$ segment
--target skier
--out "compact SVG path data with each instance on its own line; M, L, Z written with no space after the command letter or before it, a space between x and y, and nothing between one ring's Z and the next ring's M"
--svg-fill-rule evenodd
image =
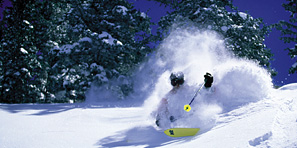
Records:
M174 117L170 115L169 114L168 107L168 96L170 95L174 95L183 84L184 82L184 74L182 72L178 72L176 73L171 73L170 78L171 84L173 87L170 92L166 95L166 97L162 99L157 110L156 125L159 126L160 126L160 122L161 118L168 118L168 115L170 121L173 122L175 121Z
M169 93L162 99L158 107L157 111L156 122L155 122L158 127L162 126L161 125L160 121L165 118L165 119L169 119L170 122L173 122L177 120L174 116L170 114L168 106L168 100L169 98L175 96L173 95L177 95L179 89L180 90L182 88L185 81L184 80L184 75L182 72L179 72L175 73L171 73L170 78L171 84L173 87ZM209 88L210 88L213 82L213 77L210 73L206 73L204 76L204 87L208 89ZM185 88L183 89L187 89L189 88Z

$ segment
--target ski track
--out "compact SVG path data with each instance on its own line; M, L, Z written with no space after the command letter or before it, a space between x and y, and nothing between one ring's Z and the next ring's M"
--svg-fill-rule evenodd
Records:
M219 128L226 125L231 122L237 120L244 118L245 118L252 115L256 113L258 113L259 110L269 110L274 109L274 105L273 101L272 101L268 99L266 99L253 103L248 104L244 106L239 107L236 109L232 111L225 113L221 114L217 120L217 126L214 128Z
M259 140L258 144L253 146L260 147L272 147L293 148L297 147L297 98L296 94L297 92L295 89L294 91L290 90L287 90L280 93L278 103L277 113L276 113L274 122L273 123L271 132L269 136L270 137L264 137L260 140ZM286 93L290 95L284 95L287 96L293 96L291 97L285 98L281 96L285 94Z

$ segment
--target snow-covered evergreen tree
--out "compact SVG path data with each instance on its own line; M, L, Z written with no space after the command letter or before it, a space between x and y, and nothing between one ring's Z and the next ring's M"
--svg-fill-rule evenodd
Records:
M50 54L56 61L53 65L52 69L53 73L52 78L58 81L57 90L62 96L56 96L59 98L74 100L74 98L80 100L84 100L84 94L92 84L97 85L102 85L112 79L116 79L121 76L129 77L131 70L141 62L147 53L151 51L151 47L148 47L150 30L150 18L143 13L134 10L131 4L123 0L114 1L104 0L87 0L83 1L70 1L71 9L67 12L65 20L68 24L66 36L71 39L66 44L54 42L57 46L51 50ZM120 84L119 91L127 93L127 87L131 88L132 83L129 86Z
M45 97L45 91L42 89L44 85L44 78L39 76L40 72L43 71L43 66L38 56L39 49L38 42L40 42L34 24L38 21L37 13L31 13L36 10L37 6L34 1L12 1L13 6L5 10L4 15L3 21L1 23L2 32L1 43L1 67L2 73L1 80L2 87L1 94L1 102L10 103L15 103L38 102L42 101Z
M161 18L159 22L159 30L161 39L169 33L171 28L186 27L194 26L203 30L207 29L209 30L213 30L219 33L224 37L226 45L237 56L255 60L259 62L259 64L270 69L270 62L272 55L270 50L266 46L263 42L270 29L270 28L263 23L261 19L255 19L250 15L246 13L240 12L234 7L231 1L227 0L188 0L178 1L158 0L154 0L171 7L173 11L167 15ZM273 70L271 74L274 74Z
M13 6L5 10L3 22L1 20L1 29L2 33L1 40L1 75L0 79L1 85L1 102L13 103L34 102L63 102L71 100L83 100L85 93L91 85L101 85L119 77L127 79L133 70L144 58L152 49L148 46L150 34L150 18L145 14L135 10L132 5L123 0L116 1L102 0L68 1L69 0L47 1L29 0L31 1L11 1ZM118 92L125 94L132 90L132 83L116 86Z
M67 30L69 26L67 19L66 21L66 16L70 9L70 5L67 0L61 0L57 1L43 1L41 6L43 9L42 14L43 18L47 25L44 29L46 29L44 31L46 39L44 41L44 47L42 51L42 52L45 57L46 66L46 72L48 76L47 79L46 86L46 90L48 91L46 99L45 103L46 102L66 102L66 100L57 100L57 93L60 89L61 85L61 80L57 79L56 75L58 74L57 69L53 68L53 67L57 62L59 59L55 56L51 54L53 49L54 48L58 46L60 44L66 44L70 42L72 38L68 36L67 35Z
M284 50L288 50L290 55L292 59L296 58L297 54L297 14L297 0L287 0L287 3L284 3L283 6L285 9L291 13L289 22L284 21L280 21L277 25L275 25L277 29L281 31L283 36L281 38L284 42L285 43L291 43L291 42L295 43L295 47L287 48ZM292 66L289 71L290 73L294 73L297 72L297 60Z

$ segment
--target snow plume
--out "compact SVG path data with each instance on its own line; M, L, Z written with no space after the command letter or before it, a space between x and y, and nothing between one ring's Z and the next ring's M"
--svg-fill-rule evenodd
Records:
M150 94L143 105L149 115L154 122L158 106L162 98L168 97L168 110L170 115L165 115L164 118L169 118L169 116L173 116L178 119L172 123L167 119L163 120L162 124L164 128L175 127L200 127L202 131L206 131L214 126L218 114L232 110L248 103L257 101L264 98L268 98L269 90L273 88L269 73L264 69L259 67L257 63L244 59L235 58L225 47L224 40L216 33L212 31L201 31L189 28L183 29L178 28L172 31L166 39L161 44L155 55L143 66L142 75L143 80L147 85L154 83L153 87L146 87ZM175 95L166 94L172 89L169 78L170 74L181 70L185 76L185 83ZM198 88L203 84L205 72L211 73L214 77L213 85L211 89L204 88L200 91L191 105L192 109L190 112L185 112L183 106L190 102ZM139 83L145 84L140 81Z
M92 85L91 87L86 94L86 99L85 103L95 105L120 106L118 107L123 106L122 107L139 105L141 104L140 99L137 100L132 98L132 94L131 96L127 96L131 90L132 85L132 81L131 78L126 76L120 75L119 77L105 81L108 82L100 86L96 85Z
M216 80L214 83L215 89L216 87L216 92L213 99L216 99L223 106L225 111L229 111L245 104L258 101L262 99L270 97L268 95L272 88L272 81L268 73L265 69L261 68L255 63L250 61L244 60L233 59L229 59L228 61L219 65L214 69L214 73Z

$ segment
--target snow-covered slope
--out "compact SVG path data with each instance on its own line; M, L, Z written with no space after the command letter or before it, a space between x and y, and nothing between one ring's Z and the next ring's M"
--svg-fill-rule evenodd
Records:
M289 91L285 91L275 90L273 93L273 98L259 101L259 102L249 104L240 108L220 115L217 122L216 126L208 132L199 135L190 142L181 143L181 145L175 144L171 147L194 147L198 145L205 148L214 147L262 147L277 147L281 148L286 147L294 148L297 147L297 89Z
M91 106L77 106L69 104L61 105L3 105L2 103L0 113L1 120L0 135L0 148L38 148L42 147L55 148L78 147L76 148L89 147L99 147L101 144L101 140L107 137L118 134L116 133L131 128L137 127L144 120L141 114L142 108L114 108Z
M214 127L207 132L201 133L194 137L178 138L167 137L162 131L155 128L152 121L143 115L145 111L143 107L133 107L93 106L84 104L44 105L34 105L30 104L24 105L10 105L0 104L0 111L1 124L0 129L0 138L1 148L9 148L13 147L32 148L46 147L53 148L72 147L77 148L86 147L145 147L206 147L204 148L216 147L297 147L297 89L290 90L274 90L271 93L271 99L266 99L246 105L232 111L220 114Z
M281 88L278 89L282 90L296 90L297 88L297 83L292 83L294 84L289 84L281 87Z
M133 76L135 92L122 101L118 100L112 92L101 88L93 88L88 92L86 103L76 104L63 104L41 105L35 104L13 105L0 104L0 148L20 147L25 148L38 148L42 147L57 148L71 147L75 148L104 147L203 147L207 148L228 147L272 147L281 148L286 147L291 148L297 147L297 84L292 84L273 90L271 77L266 70L260 67L255 62L244 59L239 59L233 56L225 48L224 42L216 33L212 32L177 28L164 41L158 50ZM174 122L168 124L162 128L156 127L154 114L159 102L171 88L169 80L170 73L175 71L183 71L185 75L185 83L176 95L169 98L168 107L171 114L179 118ZM198 127L202 129L196 137L172 138L165 135L162 130L171 127ZM207 71L214 75L214 83L210 90L202 89L192 104L192 109L189 113L183 110L183 106L189 103L197 89L203 83L203 76Z

